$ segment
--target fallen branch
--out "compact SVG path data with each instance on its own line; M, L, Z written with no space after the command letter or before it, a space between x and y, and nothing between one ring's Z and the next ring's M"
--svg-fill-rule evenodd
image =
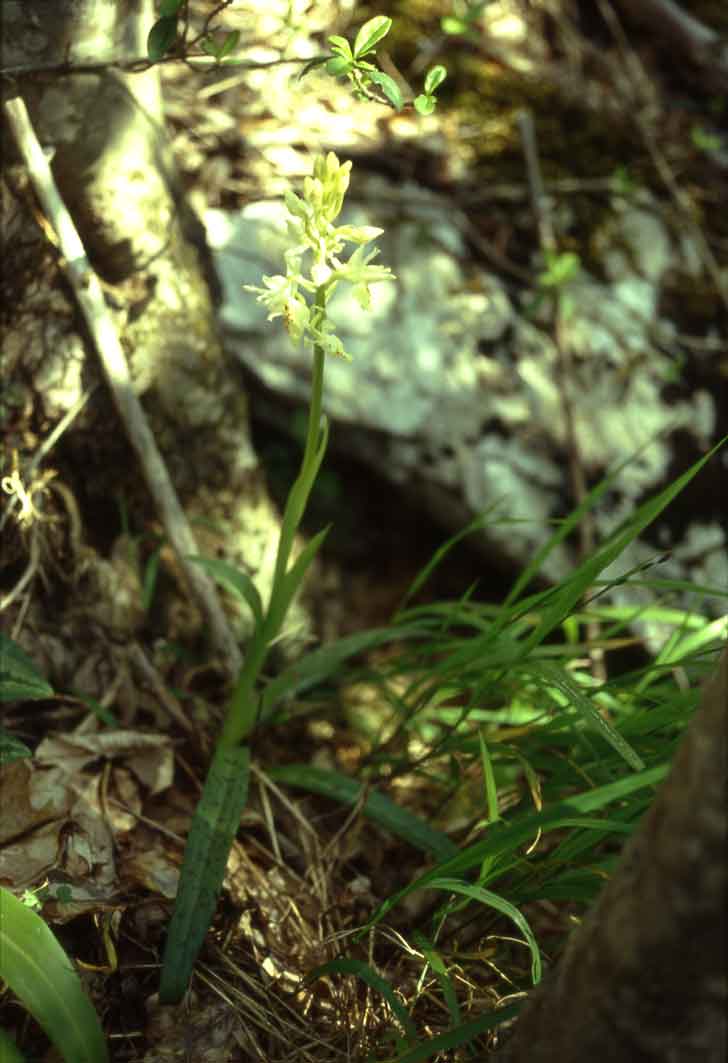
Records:
M728 48L717 32L706 26L672 0L627 0L616 0L625 17L631 21L645 26L671 46L673 57L677 58L675 52L682 53L686 59L703 68L705 76L724 89L728 87Z

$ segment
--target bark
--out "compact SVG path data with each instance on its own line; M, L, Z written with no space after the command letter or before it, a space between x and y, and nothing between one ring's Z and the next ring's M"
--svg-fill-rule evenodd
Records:
M96 272L104 284L109 308L127 355L135 391L141 397L178 494L197 535L199 553L226 558L246 569L267 599L279 526L250 437L246 396L221 347L216 324L203 229L184 199L165 132L158 69L132 74L110 65L144 58L147 32L155 17L153 0L68 0L53 5L39 1L3 4L2 67L13 75L4 79L4 93L22 94L39 140L52 158L53 175ZM3 200L7 247L4 286L6 371L21 396L15 411L32 406L42 439L98 378L98 370L47 241L39 235L31 216L32 197L11 165ZM70 487L76 497L82 482L81 520L93 519L93 510L108 506L111 492L121 492L132 506L150 510L149 499L138 487L141 478L107 396L98 388L63 443L80 476ZM245 608L235 622L241 639L250 631L250 619ZM188 584L174 564L170 568L184 594ZM201 616L190 621L203 631Z
M728 988L727 945L728 881L727 814L728 649L724 650L716 673L704 689L700 705L679 748L670 774L625 850L615 874L595 906L571 940L555 972L534 991L517 1022L514 1035L493 1059L500 1063L718 1063L725 1063L728 1050Z

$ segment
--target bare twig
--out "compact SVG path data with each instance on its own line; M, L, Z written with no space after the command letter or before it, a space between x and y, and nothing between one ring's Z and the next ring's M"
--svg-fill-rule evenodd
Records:
M557 294L554 306L554 320L553 331L559 366L560 390L564 418L572 493L575 504L579 507L586 497L587 488L576 425L576 416L572 393L573 367L569 345L563 334L560 300ZM551 201L544 190L532 118L529 112L523 111L517 116L524 154L533 210L543 253L554 253L557 247L551 216ZM579 526L579 550L582 561L593 552L596 540L593 513L587 510ZM604 667L604 651L596 646L589 651L594 674L603 681L606 677ZM587 634L590 642L598 642L601 632L599 621L591 620L587 622Z
M556 245L551 218L550 201L545 192L541 174L532 115L529 110L520 110L517 116L517 120L526 166L530 196L534 218L538 227L541 247L542 251L551 252L555 251Z
M131 660L141 673L146 682L150 684L156 696L172 718L190 735L196 734L195 729L175 695L168 689L159 673L138 643L132 643L129 651Z
M714 255L702 228L693 220L695 212L690 197L677 182L666 157L657 141L653 130L639 108L635 111L635 120L653 162L656 171L679 210L683 221L695 242L707 273L709 274L724 306L728 309L728 283ZM646 80L647 76L642 62L630 44L622 26L609 0L597 0L600 11L611 32L621 52L625 70L637 85Z
M213 583L203 570L185 559L198 552L194 538L139 400L134 391L124 353L105 303L100 283L88 260L81 240L70 215L57 189L48 162L33 130L23 99L16 97L5 101L4 108L35 191L57 235L65 272L72 287L100 360L105 377L124 427L137 454L146 481L157 507L168 537L188 578L189 583L209 623L212 644L235 672L240 666L241 654L227 621Z
M640 0L639 4L631 0L616 0L627 18L650 28L657 35L663 38L673 49L683 53L690 61L707 68L708 76L720 82L724 87L728 87L728 48L720 49L721 39L718 33L705 25L672 0Z
M0 613L8 608L16 598L20 596L24 589L33 578L38 569L40 550L39 552L38 533L36 528L31 531L30 544L30 555L28 564L24 572L12 590L0 600Z
M30 74L51 73L61 76L83 73L104 73L111 69L119 70L129 73L141 73L156 65L184 61L194 61L195 65L194 69L213 72L220 69L220 62L211 56L201 52L197 54L183 56L172 54L153 62L146 56L101 62L75 62L59 61L22 63L0 68L0 76L10 79ZM246 71L263 69L283 65L303 65L312 60L299 58L284 57L279 59L260 61L226 58L224 70L230 68Z

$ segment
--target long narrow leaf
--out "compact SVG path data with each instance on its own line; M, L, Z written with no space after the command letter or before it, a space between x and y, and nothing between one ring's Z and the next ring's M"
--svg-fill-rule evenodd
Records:
M278 635L282 623L292 600L302 583L307 570L329 531L328 527L315 534L302 550L291 567L286 573L279 585L275 587L266 620L266 634L271 641Z
M108 1059L105 1039L96 1013L72 964L44 920L5 888L0 887L0 979L6 982L43 1029L68 1063L105 1063Z
M249 750L247 745L235 748L218 747L211 764L200 801L195 812L187 843L178 893L165 947L159 997L161 1003L177 1003L186 990L194 963L210 924L224 876L230 851L247 799L249 775Z
M416 945L423 953L426 960L435 972L441 987L444 999L454 1025L458 1024L461 1020L460 1008L453 982L441 955L432 942L428 939L419 930L413 930L413 939Z
M428 888L445 890L463 895L479 901L495 909L505 915L513 921L522 933L530 949L532 960L531 972L533 985L537 984L541 978L541 963L540 952L534 935L527 921L518 908L497 894L478 885L471 885L455 879L443 878L435 878L429 883Z
M302 520L311 490L315 481L326 451L329 435L328 420L324 416L321 421L317 443L307 462L292 486L285 504L282 524L281 541L286 541L286 550Z
M263 607L259 592L248 574L222 559L210 558L194 555L190 555L186 559L201 566L224 588L246 603L250 609L256 622L261 624L263 617Z
M490 752L484 737L482 727L478 732L481 763L484 778L487 813L487 823L496 823L500 818L498 804L497 785Z
M588 587L592 585L599 574L613 562L624 550L665 508L683 489L726 441L727 436L659 494L642 504L630 518L617 528L601 547L580 565L572 577L561 585L554 595L550 605L545 608L538 624L520 646L519 658L525 657L533 648L541 643L548 635L573 609Z
M548 662L535 661L528 664L527 669L529 673L536 676L541 675L548 684L559 690L595 730L599 732L604 738L629 765L634 771L642 771L645 766L641 758L621 734L606 720L595 706L564 670Z
M540 812L521 817L514 823L493 825L484 839L468 847L422 875L382 903L360 933L364 933L379 922L387 912L412 892L428 887L436 877L463 875L480 868L485 860L493 860L504 853L509 853L532 838L538 830L545 832L569 826L581 828L604 829L603 821L584 819L587 813L603 808L612 802L649 786L656 786L669 772L669 764L663 764L621 779L616 782L572 796L567 801L550 807Z
M353 656L388 642L396 642L417 637L424 637L422 631L412 626L402 627L381 627L343 637L332 643L314 650L290 666L268 683L261 701L261 720L267 720L284 697L303 692L322 682L339 671L343 663Z
M638 455L633 455L606 476L592 488L580 503L559 525L555 533L538 550L517 578L504 603L507 606L517 601L524 589L534 580L546 559L574 530L582 519L598 502L615 481L624 467Z
M368 818L380 826L425 852L431 853L441 860L446 860L458 853L459 849L445 834L431 827L428 823L399 806L383 794L373 791L366 796L362 811ZM362 784L357 780L336 772L302 765L287 765L272 770L269 774L273 780L313 792L347 804L355 804L361 793Z
M0 1029L0 1063L25 1063L24 1057L19 1050L14 1040L4 1030Z
M495 502L482 513L475 517L463 528L452 536L434 552L430 559L419 572L406 592L397 612L399 616L404 610L409 602L418 592L430 578L435 569L439 566L458 543L469 535L480 530L488 525L491 513L499 503ZM499 522L493 519L492 523L496 524Z
M456 1028L418 1045L405 1054L398 1057L397 1063L422 1063L434 1056L447 1051L451 1051L470 1042L477 1036L510 1020L518 1015L521 1005L511 1005L506 1007L492 1010L482 1015L477 1019L461 1025Z

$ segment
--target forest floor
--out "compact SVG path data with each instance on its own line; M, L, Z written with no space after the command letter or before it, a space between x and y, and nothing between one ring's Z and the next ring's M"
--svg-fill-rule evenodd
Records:
M417 665L399 628L390 641L363 652L292 701L287 721L257 735L251 792L214 920L184 1004L162 1008L156 999L161 950L189 825L217 734L226 691L222 675L195 646L166 645L177 656L173 685L152 674L143 691L120 669L115 694L100 709L124 719L119 735L88 727L89 704L79 697L12 707L3 725L20 730L39 767L67 766L66 789L97 793L107 824L65 866L77 872L69 902L69 871L50 874L43 888L44 915L79 968L105 1028L113 1061L343 1061L475 1058L457 1044L419 1055L395 1005L407 1013L422 1043L519 1000L531 982L533 956L510 916L486 906L458 911L452 902L438 937L432 932L445 895L425 890L409 893L375 926L372 913L432 867L433 852L395 832L365 804L371 792L381 793L461 850L485 838L494 818L512 811L533 811L577 787L576 774L552 774L549 759L567 761L573 752L557 727L531 747L518 745L541 717L539 688L502 677L474 695L446 674L439 689L422 685L438 654ZM424 145L399 133L409 120L366 106L366 135L378 136L374 151L362 141L351 150L397 179L415 178L458 203L476 187L489 190L479 238L496 250L510 281L532 270L533 235L526 166L512 116L525 106L533 113L544 172L582 223L572 234L585 261L591 253L590 209L602 212L615 174L650 189L671 228L702 232L707 258L694 277L677 276L664 288L664 307L690 345L717 345L710 380L723 417L728 383L728 281L717 264L728 259L728 91L710 87L710 69L675 54L650 28L628 27L622 40L598 5L569 4L558 21L538 10L515 43L490 42L442 33L440 4L389 4L395 23L388 60L408 81L419 84L423 67L442 61L449 69L447 85ZM414 581L447 537L423 510L354 459L332 456L328 483L314 495L305 531L335 522L334 546L322 554L309 607L322 645L391 624ZM276 106L250 100L231 72L229 87L180 63L164 67L169 136L192 204L234 210L275 188L276 153L256 148L255 131L281 122ZM406 604L425 609L449 601L453 636L475 636L465 621L469 601L483 626L518 576L460 544ZM573 855L573 888L536 891L519 880L523 914L548 963L605 877L615 853L614 835L600 849ZM571 632L570 662L591 680L614 680L614 714L630 702L619 676L649 664L645 646L628 630L604 633L608 654L593 656L581 620ZM281 507L298 462L297 443L255 416L255 380L250 380L253 442L266 467L271 493ZM286 785L284 774L295 763L365 782L352 801ZM278 135L283 154L336 146L336 125L317 124L318 140L292 116ZM52 1059L43 1035L9 1006L5 1011L29 1059ZM503 732L487 732L488 743L506 752L494 805L480 730L487 711ZM672 719L659 739L644 734L644 758L653 765L670 756L683 721ZM155 662L167 606L153 610L143 651ZM723 4L691 5L725 39L728 17ZM484 1025L470 1030L470 1048L482 1055L498 1042ZM482 715L466 734L458 711L474 702ZM604 762L588 782L618 778L614 762ZM345 958L351 962L308 982L312 969ZM556 832L540 851L547 861L567 836ZM145 572L151 575L155 543L142 544ZM220 27L237 28L235 6L220 14ZM645 107L632 112L636 77ZM285 39L284 29L264 41L269 50ZM191 6L197 17L210 13L202 1ZM383 13L357 5L357 18ZM356 101L342 123L356 122ZM368 980L374 970L391 990ZM67 844L59 825L52 844ZM514 849L514 866L528 854ZM120 660L131 648L113 647ZM177 593L163 582L160 595Z

